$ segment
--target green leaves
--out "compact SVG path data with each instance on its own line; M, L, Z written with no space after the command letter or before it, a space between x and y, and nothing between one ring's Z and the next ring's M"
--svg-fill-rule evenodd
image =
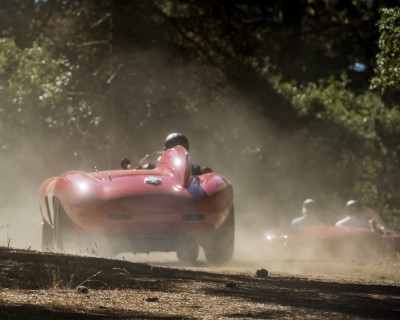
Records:
M349 87L349 80L344 73L337 81L334 77L314 83L310 83L298 86L292 85L290 86L282 84L280 86L286 86L286 92L291 98L293 105L296 109L300 117L310 117L321 120L328 121L356 134L366 138L371 138L375 137L374 121L378 115L385 107L379 96L371 92L366 92L362 94L355 94Z
M2 85L0 94L7 96L9 100L8 102L16 107L18 105L25 108L45 107L54 106L61 99L65 89L69 83L72 75L68 61L64 58L54 56L44 42L40 44L35 42L32 47L23 49L18 48L13 40L9 38L2 38L0 41L0 75Z
M381 9L381 18L378 24L380 34L379 43L378 42L380 52L377 55L377 65L375 69L376 75L371 81L371 87L375 89L381 89L383 93L388 88L400 90L400 8L385 8Z
M51 52L43 42L40 46L36 41L31 48L18 51L18 64L8 82L10 91L14 93L17 103L21 105L27 102L26 99L29 99L30 103L36 104L41 107L47 107L56 105L62 99L65 88L69 85L72 74L68 62L65 58L53 57Z

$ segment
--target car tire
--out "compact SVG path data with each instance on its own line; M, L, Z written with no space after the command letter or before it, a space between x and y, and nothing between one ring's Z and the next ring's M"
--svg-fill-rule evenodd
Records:
M207 260L210 264L217 265L222 265L228 263L232 259L234 251L235 225L234 211L234 207L232 206L227 218L213 236L209 239L204 241L203 246L204 252Z
M42 251L53 251L54 249L54 239L53 228L48 224L46 220L43 219L42 222Z
M76 235L76 232L72 224L66 215L65 211L59 199L54 199L54 227L53 231L54 237L54 245L57 252L65 251L69 251L68 245L70 245Z
M197 261L199 254L200 247L198 243L189 241L187 243L179 245L179 246L176 252L179 261L186 264L193 264Z

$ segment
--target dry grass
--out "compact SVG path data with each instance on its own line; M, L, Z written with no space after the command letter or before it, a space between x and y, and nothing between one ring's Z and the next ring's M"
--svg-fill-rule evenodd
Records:
M201 265L194 268L176 266L172 263L166 268L122 261L22 251L0 248L0 281L2 285L0 292L0 318L21 319L184 319L368 319L398 319L400 315L400 288L399 259L387 260L368 265L359 262L335 263L331 261L315 261L311 264L304 261L266 261L262 262L270 271L270 278L255 278L255 267L247 262L240 262L220 270ZM75 287L82 284L90 288L89 293L78 293Z

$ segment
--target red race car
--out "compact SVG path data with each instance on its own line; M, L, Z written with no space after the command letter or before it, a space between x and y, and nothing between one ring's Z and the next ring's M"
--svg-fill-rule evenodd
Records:
M200 245L203 249L207 260L213 264L224 264L232 258L234 247L234 221L233 188L229 181L222 175L210 172L199 175L192 175L192 167L186 149L178 145L165 151L146 156L134 170L126 169L86 173L81 171L68 171L57 177L50 178L43 182L40 188L40 206L42 217L42 249L65 251L77 250L83 253L92 253L104 256L114 256L122 252L145 253L153 251L176 251L179 261L190 263L197 261ZM121 162L122 168L128 168L130 163Z
M270 258L278 258L289 259L293 258L316 259L326 258L367 259L380 257L393 252L400 252L400 233L390 230L386 230L383 232L376 232L367 228L351 227L319 226L310 226L308 227L298 227L275 229L267 231L263 234L261 243L263 252Z

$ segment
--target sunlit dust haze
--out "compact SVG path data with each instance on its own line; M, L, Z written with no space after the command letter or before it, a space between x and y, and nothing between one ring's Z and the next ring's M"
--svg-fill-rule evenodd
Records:
M53 143L57 138L47 133L42 135L36 134L18 141L16 146L4 146L1 150L0 167L2 180L0 198L0 245L39 250L41 246L41 218L38 202L38 190L40 185L46 178L59 175L62 171L73 170L93 171L96 166L100 170L117 169L121 158L128 157L135 163L147 153L162 149L166 135L171 132L183 132L190 140L190 158L194 163L208 166L227 177L233 185L235 196L234 200L236 219L236 239L234 261L258 261L265 258L263 245L260 241L264 232L269 229L288 225L291 219L301 214L301 206L304 199L312 197L323 188L325 181L320 181L319 173L304 172L303 163L306 158L304 147L299 140L296 132L286 133L284 128L277 127L264 118L256 111L252 111L245 98L226 93L222 93L214 107L199 106L186 112L166 110L162 116L151 113L150 107L144 103L140 106L133 107L129 119L138 126L127 125L122 117L114 127L115 143L111 154L106 150L101 150L95 153L83 150L75 152L74 144L80 141L69 141L62 145ZM169 84L169 91L161 92L151 98L160 104L168 98L173 100L173 85ZM174 254L149 255L138 255L135 259L151 260L164 259L176 259ZM331 205L340 208L342 199L331 199ZM169 81L165 73L160 72L159 82ZM160 70L168 68L160 57ZM334 212L333 220L341 212ZM145 112L138 109L150 109ZM273 256L279 257L279 251ZM154 111L159 113L162 108Z

